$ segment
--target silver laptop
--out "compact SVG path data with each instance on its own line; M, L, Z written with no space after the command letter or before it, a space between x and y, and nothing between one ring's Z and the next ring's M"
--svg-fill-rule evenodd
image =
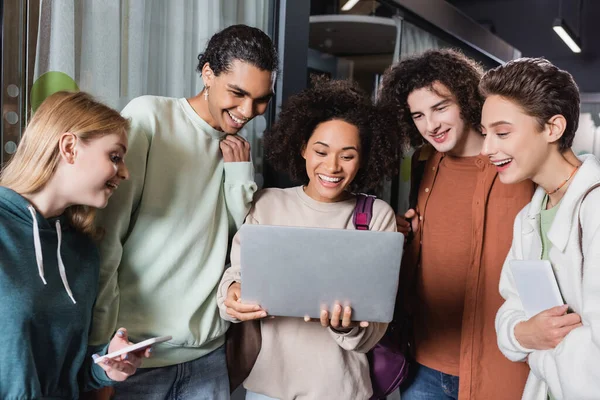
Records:
M243 303L260 304L270 315L319 318L321 306L326 304L331 312L335 303L351 306L353 310L352 321L388 322L392 321L398 284L404 237L401 233L336 229L292 227L247 224L241 227L241 250L242 298Z

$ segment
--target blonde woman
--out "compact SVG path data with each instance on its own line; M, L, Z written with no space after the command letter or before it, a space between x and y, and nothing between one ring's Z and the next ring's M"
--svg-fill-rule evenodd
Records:
M95 209L105 207L110 197L121 181L128 178L128 171L124 163L127 146L128 121L117 112L95 101L85 93L59 92L49 97L33 116L16 153L0 175L0 324L0 399L30 399L37 398L78 399L81 387L99 387L123 380L135 372L140 363L140 356L132 354L97 365L92 362L92 353L105 354L129 345L126 329L120 328L108 345L88 348L88 337L99 277L99 257L94 241L99 235L93 225Z

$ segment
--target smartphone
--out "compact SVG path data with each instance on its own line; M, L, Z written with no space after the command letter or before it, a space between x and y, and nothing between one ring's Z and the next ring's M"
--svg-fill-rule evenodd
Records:
M102 362L106 359L112 359L124 354L144 350L149 347L157 343L165 342L172 339L172 336L162 336L148 339L138 343L128 346L117 351L107 354L103 356L99 356L95 354L91 356L96 364Z

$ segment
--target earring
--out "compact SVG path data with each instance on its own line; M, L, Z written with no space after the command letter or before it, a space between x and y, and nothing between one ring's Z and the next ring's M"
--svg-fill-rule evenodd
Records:
M208 94L209 87L205 87L204 92L204 98L207 102L208 98L209 92Z

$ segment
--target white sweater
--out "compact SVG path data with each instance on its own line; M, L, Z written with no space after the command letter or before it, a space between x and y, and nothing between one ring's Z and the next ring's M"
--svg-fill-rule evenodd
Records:
M367 358L365 353L379 341L385 332L388 324L372 323L366 328L353 328L349 333L339 333L323 327L317 322L305 322L300 318L277 317L261 320L262 344L260 353L252 371L244 383L246 389L282 400L294 399L313 400L331 399L350 400L365 400L371 397L372 391ZM353 229L352 217L356 202L355 198L335 203L322 203L314 200L304 193L302 186L288 189L267 189L255 195L255 203L245 223L290 226ZM240 322L226 313L224 303L229 286L234 282L241 282L240 267L240 234L235 235L231 252L231 267L226 270L218 291L218 304L223 318L233 322ZM375 200L370 229L376 231L397 231L393 209L382 200Z
M580 400L589 399L600 399L600 213L597 209L600 199L600 188L592 191L582 204L583 197L589 188L600 181L600 163L593 155L581 156L583 163L562 200L548 235L552 245L549 255L563 298L572 310L581 316L583 326L572 330L555 349L547 350L533 350L522 347L514 336L514 328L518 323L527 319L516 290L515 283L508 266L509 261L514 259L537 260L541 259L542 247L540 228L540 212L545 191L538 187L531 202L520 212L515 221L512 246L502 271L500 283L500 293L506 301L496 315L496 327L499 348L506 357L513 361L524 361L528 355L531 370L523 395L526 400L546 400L548 388L556 399ZM583 226L582 248L580 247L579 220Z

